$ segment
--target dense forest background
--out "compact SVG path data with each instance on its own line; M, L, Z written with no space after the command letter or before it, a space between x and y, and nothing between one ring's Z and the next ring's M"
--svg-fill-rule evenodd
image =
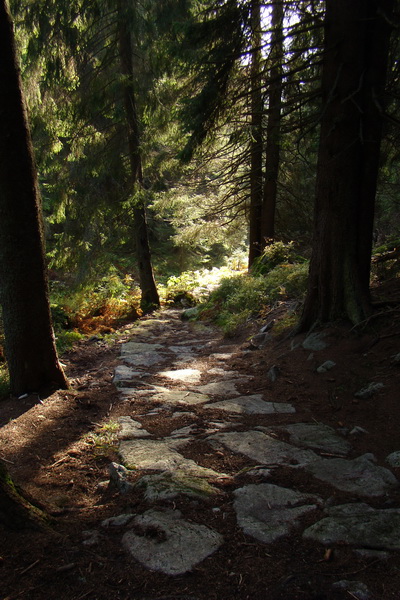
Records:
M159 305L160 301L194 303L204 300L203 313L216 317L229 335L243 321L266 312L272 304L292 299L286 325L305 327L343 317L359 323L371 310L369 291L372 244L381 270L391 277L396 269L400 222L398 129L399 57L396 1L347 2L231 0L96 1L74 0L62 5L55 0L23 1L11 0L10 5L41 195L52 315L60 350L86 332L108 333L119 320L133 318ZM222 286L207 298L223 275Z

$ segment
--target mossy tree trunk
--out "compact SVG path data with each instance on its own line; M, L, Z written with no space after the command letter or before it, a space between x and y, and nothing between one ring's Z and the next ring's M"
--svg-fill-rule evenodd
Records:
M66 388L67 382L57 357L51 319L48 295L47 275L44 255L41 206L29 129L14 41L13 27L6 0L0 0L0 282L0 301L2 306L5 337L5 350L10 374L11 390L16 395L49 387Z
M38 528L49 527L50 521L42 511L30 503L17 488L13 482L5 467L0 460L0 520L6 528L15 530L27 528Z
M300 329L307 330L314 324L346 318L355 324L365 319L371 310L369 284L374 212L383 118L383 98L388 60L392 0L328 0L326 4L325 45L322 80L323 105L318 158L313 249L310 267L309 284Z

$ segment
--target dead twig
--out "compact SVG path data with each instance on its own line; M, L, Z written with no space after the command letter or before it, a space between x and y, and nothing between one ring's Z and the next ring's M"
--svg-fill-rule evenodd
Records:
M22 575L26 573L36 566L40 561L40 559L38 559L22 571L21 571L20 575Z

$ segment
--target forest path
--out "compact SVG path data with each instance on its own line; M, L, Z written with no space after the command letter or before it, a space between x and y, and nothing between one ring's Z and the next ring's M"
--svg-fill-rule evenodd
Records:
M101 532L118 531L123 547L145 568L171 576L189 573L194 569L206 569L211 561L225 561L243 551L243 546L254 547L254 562L268 559L268 570L278 569L283 544L290 544L306 557L311 543L328 562L334 550L339 554L344 546L373 561L387 560L390 552L400 549L400 510L393 508L398 492L398 482L392 471L379 464L372 453L358 454L347 431L316 420L310 412L310 407L279 397L274 393L269 369L260 374L259 364L253 364L251 350L223 340L217 331L206 325L182 322L179 310L165 310L136 324L121 345L120 364L116 367L113 381L120 393L119 439L120 464L112 463L111 480L140 510L118 515L102 523ZM372 598L362 580L337 579L331 572L319 576L319 584L295 581L296 591L310 594L310 587L329 590L336 597ZM225 574L241 588L246 579L246 566ZM281 590L282 594L295 593L291 578Z

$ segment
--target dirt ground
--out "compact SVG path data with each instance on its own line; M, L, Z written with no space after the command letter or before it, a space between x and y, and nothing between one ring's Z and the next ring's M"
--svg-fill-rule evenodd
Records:
M139 492L122 495L113 487L98 485L109 478L108 467L111 460L118 460L114 433L103 426L128 412L112 383L113 369L118 363L120 344L129 337L125 327L107 343L94 337L80 343L62 358L72 387L40 401L37 395L18 400L11 398L0 401L0 457L20 487L53 517L53 531L12 531L0 524L0 599L114 600L255 599L278 600L321 600L358 598L350 592L332 592L332 583L339 580L361 580L368 586L375 600L400 599L400 552L391 552L388 560L360 557L345 545L328 549L304 540L296 533L271 545L264 544L244 534L237 525L232 505L232 489L249 482L246 473L237 474L252 461L228 451L213 454L206 442L196 441L185 454L202 465L233 474L236 480L224 484L218 497L202 503L186 498L171 501L188 519L209 525L224 536L224 545L185 576L169 576L147 570L125 552L120 543L120 532L108 533L97 546L84 546L84 531L98 529L100 520L126 512L142 512L148 508ZM264 393L270 399L294 404L298 414L239 417L244 427L299 422L300 418L350 430L357 426L367 431L351 437L354 457L371 451L382 466L388 454L400 448L399 363L392 358L400 352L400 303L398 289L379 292L393 303L377 308L373 318L356 329L340 324L327 328L330 346L310 359L310 352L303 349L289 351L292 340L276 337L262 349L254 349L248 341L252 332L250 327L237 339L217 338L212 347L200 352L198 361L207 361L209 353L229 351L235 353L225 366L254 377L250 383L242 384L242 393ZM313 492L345 502L356 499L313 479L302 470L281 469L269 482L303 491ZM173 422L152 414L140 419L144 427L153 434L163 436L187 423L184 416ZM356 399L354 393L371 381L384 383L384 388L368 400ZM337 362L336 370L316 375L316 367L328 359ZM144 399L130 404L130 415L144 415ZM279 366L280 375L274 384L266 376L271 365ZM387 500L387 507L400 508L400 493ZM197 424L200 428L204 421L201 407L195 406ZM225 513L225 519L213 515L209 504ZM234 355L242 348L250 349L249 353ZM391 469L400 480L400 469Z

